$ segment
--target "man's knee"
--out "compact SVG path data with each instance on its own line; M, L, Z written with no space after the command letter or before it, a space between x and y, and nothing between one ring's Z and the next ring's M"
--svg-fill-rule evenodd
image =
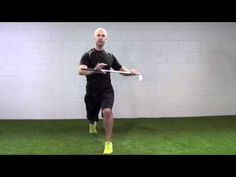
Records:
M112 110L110 108L106 108L102 110L104 118L105 117L112 117Z

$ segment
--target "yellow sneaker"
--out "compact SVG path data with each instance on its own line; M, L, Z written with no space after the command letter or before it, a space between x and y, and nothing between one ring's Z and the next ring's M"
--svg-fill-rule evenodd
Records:
M93 124L90 123L89 126L89 133L93 134L97 134L96 124L97 126L96 122Z
M105 142L105 146L103 154L112 154L113 151L113 147L112 142Z

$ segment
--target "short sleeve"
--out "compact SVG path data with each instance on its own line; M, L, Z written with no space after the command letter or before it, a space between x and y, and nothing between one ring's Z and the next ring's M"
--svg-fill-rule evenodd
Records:
M89 62L89 55L86 51L85 55L84 53L83 56L82 56L80 61L80 65L84 65L88 66Z
M122 65L121 65L113 54L111 54L113 59L112 68L115 70L120 70L122 67Z

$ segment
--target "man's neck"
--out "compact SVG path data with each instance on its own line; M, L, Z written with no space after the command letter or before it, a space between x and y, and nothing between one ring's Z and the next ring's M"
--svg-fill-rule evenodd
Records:
M104 50L102 45L100 48L100 46L96 46L95 48L97 51L101 51Z

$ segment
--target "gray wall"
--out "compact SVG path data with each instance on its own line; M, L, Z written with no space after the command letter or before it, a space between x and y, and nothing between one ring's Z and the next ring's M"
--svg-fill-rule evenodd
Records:
M130 68L137 68L143 74L144 80L140 83L136 77L126 77L116 74L111 75L115 91L114 117L121 118L150 117L172 117L218 115L236 115L236 23L231 23L0 23L0 119L70 119L85 118L86 113L83 99L85 92L86 78L77 74L77 69L81 55L94 46L93 39L93 31L98 27L106 27L109 33L109 38L105 48L116 55L120 63Z

